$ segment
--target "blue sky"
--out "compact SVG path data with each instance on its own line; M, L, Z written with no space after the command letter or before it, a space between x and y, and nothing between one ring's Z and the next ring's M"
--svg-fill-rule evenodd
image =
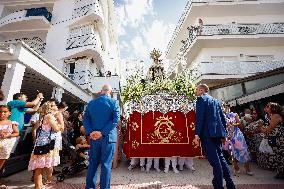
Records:
M187 0L114 0L118 22L118 30L121 53L121 59L135 59L144 60L145 62L149 62L149 53L154 47L159 49L160 51L164 53L167 45L171 37L179 18L183 11L186 4Z

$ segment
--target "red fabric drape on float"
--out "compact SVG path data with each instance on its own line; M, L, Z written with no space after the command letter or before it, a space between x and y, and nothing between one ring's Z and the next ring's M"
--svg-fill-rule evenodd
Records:
M123 151L127 158L136 157L170 157L174 156L187 157L192 157L201 156L201 148L192 144L195 135L194 131L195 127L195 112L191 111L186 114L178 111L176 112L169 112L165 114L156 111L154 112L148 112L143 115L138 112L134 112L130 116L127 122L126 127L126 131L124 141Z

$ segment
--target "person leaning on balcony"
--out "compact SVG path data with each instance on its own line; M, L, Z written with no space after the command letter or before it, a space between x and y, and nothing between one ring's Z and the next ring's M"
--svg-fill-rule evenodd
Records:
M209 87L205 84L199 84L196 89L196 94L197 98L196 105L196 120L195 139L192 141L197 145L199 145L199 139L205 154L210 164L213 168L213 173L214 177L212 183L215 189L224 189L223 184L223 178L226 182L227 189L234 189L236 188L232 180L230 175L230 171L222 152L222 144L221 140L227 136L226 129L226 123L225 116L223 112L220 104L218 100L207 94L209 91Z
M2 90L0 88L0 101L3 101L5 97Z
M13 95L13 100L7 103L7 104L11 109L12 115L11 113L10 120L13 121L17 121L18 123L19 132L22 133L22 132L24 125L24 114L27 113L35 113L38 109L43 99L44 98L42 93L38 93L37 98L30 102L27 102L27 96L23 93L17 93Z

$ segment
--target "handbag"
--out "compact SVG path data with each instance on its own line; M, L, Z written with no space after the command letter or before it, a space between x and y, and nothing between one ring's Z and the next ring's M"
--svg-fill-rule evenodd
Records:
M260 144L259 149L260 152L265 153L274 154L272 149L268 142L268 139L267 138L263 138Z
M47 154L52 150L54 149L55 143L55 139L51 139L51 134L52 130L50 130L49 139L49 143L46 144L41 146L35 146L34 149L34 155L42 155ZM37 137L36 137L37 139L40 135L42 130L42 126L38 129L40 129L38 133L37 132Z

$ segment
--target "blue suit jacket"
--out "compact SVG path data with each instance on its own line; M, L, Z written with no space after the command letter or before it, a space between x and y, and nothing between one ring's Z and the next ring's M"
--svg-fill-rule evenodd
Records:
M197 135L201 138L210 137L226 137L226 121L225 116L221 108L219 101L211 96L205 93L205 94L197 98L196 107L196 127L195 131Z
M118 101L115 100L106 95L102 95L96 99L89 102L84 115L83 124L85 128L86 132L86 134L89 134L94 131L99 131L102 133L103 137L107 137L109 138L109 142L117 142L117 127L116 129L120 116L120 110L119 106Z

